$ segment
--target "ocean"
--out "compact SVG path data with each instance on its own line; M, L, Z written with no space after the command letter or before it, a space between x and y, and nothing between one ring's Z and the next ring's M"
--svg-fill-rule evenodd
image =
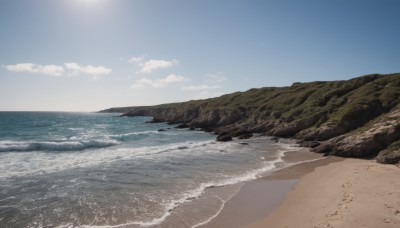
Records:
M216 142L215 135L196 130L178 129L164 123L146 123L152 117L115 117L119 114L51 112L0 112L0 227L146 227L150 226L173 227L196 227L205 223L217 215L227 201L237 193L243 183L284 166L282 158L283 153L298 150L292 143L276 143L266 138L254 138L246 141Z

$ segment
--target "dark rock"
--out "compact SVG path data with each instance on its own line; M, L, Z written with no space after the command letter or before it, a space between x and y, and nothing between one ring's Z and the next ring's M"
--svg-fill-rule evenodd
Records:
M191 131L196 130L195 127L191 126L190 126L189 130L193 130Z
M303 147L315 148L316 147L320 145L322 143L315 141L302 141L297 143L299 144L299 145Z
M214 130L211 128L203 128L201 129L205 132L211 132Z
M253 134L251 133L247 133L249 134L243 134L238 137L240 139L247 139L253 136Z
M277 143L278 141L279 143L279 138L275 136L270 139L270 140Z
M235 130L234 129L232 136L235 137L239 137L243 135L249 135L251 134L252 136L252 132L248 131L250 130L240 128Z
M203 112L202 115L192 121L192 124L196 127L204 128L209 127L217 126L220 119L219 110L220 109L213 109L215 110L211 110Z
M166 129L159 129L156 131L161 132L166 131Z
M272 122L262 122L260 123L256 123L248 128L249 130L250 131L254 133L262 133L264 135L271 136L271 133L268 132L276 125Z
M376 161L380 163L387 164L394 164L400 162L400 149L398 150L393 150L395 151L388 150L384 150L380 152L376 158Z
M175 127L176 128L181 129L185 128L189 128L190 126L186 123L182 123Z
M225 133L230 132L228 133L232 134L237 130L237 126L233 125L226 125L228 126L223 126L219 127L214 130L214 133L220 135L218 134Z
M337 142L345 138L345 136L339 136L337 137L332 139L328 141L321 142L320 145L317 146L311 149L312 152L328 154L333 150L333 148Z
M126 112L122 115L125 116L132 117L139 116L144 116L146 115L146 111L144 110L130 110L132 111Z
M248 143L244 142L240 142L237 144L246 145L250 145Z
M219 135L218 135L216 140L219 141L225 142L230 141L232 141L232 136L227 133L223 133Z
M309 146L310 148L314 148L320 145L320 142L314 141L312 142L310 142Z

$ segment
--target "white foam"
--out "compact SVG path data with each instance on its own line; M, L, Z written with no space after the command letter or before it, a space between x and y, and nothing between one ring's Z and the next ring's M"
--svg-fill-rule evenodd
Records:
M24 142L6 141L0 141L0 152L17 151L25 151L29 146L29 142Z
M119 144L116 140L104 139L102 140L89 140L67 141L47 141L41 142L19 141L0 141L0 152L13 152L34 151L75 151L82 150L90 148L100 148L112 146Z
M106 162L110 162L128 159L133 159L141 157L148 158L155 158L155 156L170 156L175 155L184 156L190 153L193 156L199 156L203 153L215 153L221 149L225 149L235 145L232 143L210 143L213 141L202 141L200 142L188 142L172 144L165 146L160 146L136 148L119 148L115 150L99 150L76 154L77 153L62 153L53 158L46 158L40 157L38 163L43 164L47 164L45 169L37 169L33 172L31 170L27 170L28 173L51 172L76 167L84 167L92 165L97 165ZM137 225L145 227L152 226L162 223L172 212L176 208L183 204L198 198L209 188L219 187L231 185L246 181L255 179L267 172L277 169L277 164L283 162L282 157L288 151L293 151L295 148L285 143L278 152L276 159L272 161L264 161L262 167L248 171L248 172L238 176L222 178L218 180L203 183L192 189L182 193L182 194L164 205L163 213L159 217L146 221L136 221L115 225L106 225L102 226L86 225L80 226L89 228L104 227L122 227L132 225ZM225 200L215 215L194 226L196 227L207 223L217 216L224 208ZM13 156L18 155L22 156L13 164L20 164L22 160L27 158L23 156L29 153L13 153ZM195 152L188 149L193 149L198 147L209 147L213 149L205 148ZM65 224L58 227L71 227L73 224ZM0 167L11 168L3 166L1 159L0 162ZM53 159L58 161L52 164ZM228 149L227 153L234 151ZM31 157L41 156L36 154Z
M261 174L274 169L277 162L279 162L279 158L276 161L264 162L264 166L239 176L231 177L226 179L210 182L200 184L197 188L185 192L181 194L179 198L171 201L167 204L165 206L163 215L157 218L155 218L149 221L142 221L132 222L110 226L99 226L85 225L81 227L93 228L116 227L122 227L132 225L139 225L144 227L153 226L159 224L165 220L171 213L174 209L183 204L191 201L200 197L206 190L210 188L227 186L235 184L246 181L252 180L258 178L260 174ZM217 213L218 214L223 209L224 203ZM211 217L207 222L211 221ZM215 217L216 215L212 216Z
M230 177L223 179L210 182L202 183L198 187L188 191L184 192L176 199L171 201L165 205L164 212L161 216L153 219L149 221L137 221L125 223L124 224L99 226L87 225L81 227L93 228L116 227L122 227L132 225L138 225L143 227L147 227L157 225L163 222L170 215L173 210L183 204L191 201L200 197L207 189L211 188L227 186L232 185L243 182L256 179L262 174L272 170L276 169L276 163L283 162L282 157L285 151L281 150L276 159L272 161L263 162L264 165L260 168L252 170L244 174L238 176ZM234 145L233 143L213 143L212 146L215 150L214 151ZM203 142L194 143L192 142L188 142L184 145L190 146L190 148L194 148L208 145ZM217 216L224 207L225 202L224 201L217 213L205 221L200 224L196 225L197 226L207 223ZM182 144L177 145L172 145L165 149L161 151L157 151L158 154L171 150L175 150L180 148ZM149 155L149 153L145 154L140 155Z
M166 157L181 154L186 154L191 153L190 149L210 145L210 141L190 142L178 143L160 146L143 147L135 148L101 148L94 150L85 150L78 153L73 152L55 153L44 153L41 151L35 151L23 150L17 153L13 152L3 152L0 158L0 178L7 178L40 174L56 172L76 168L81 168L99 165L119 161L142 158L153 159L156 157ZM114 139L110 141L99 142L87 141L92 146L99 146L113 145L117 143ZM64 149L68 148L72 145L66 144L57 144L43 143L49 150L55 146L60 150L60 146ZM20 146L21 148L25 148L23 143L7 142L1 141L9 147L11 144ZM71 144L75 147L81 147L80 143L77 145ZM201 153L196 153L196 156L201 156ZM209 150L204 150L205 154Z
M283 143L279 142L278 145L286 152L298 151L299 150L303 148L301 146L300 148L297 144L287 143Z
M229 198L227 201L222 200L220 197L218 197L219 199L222 203L220 207L216 213L212 216L206 220L197 224L196 224L191 228L195 228L203 225L208 223L218 216L220 214L224 207L226 202L230 200Z
M144 131L140 132L134 132L121 134L113 135L109 135L110 138L117 139L122 139L120 140L134 136L144 136L152 134L158 134L161 132L155 131Z

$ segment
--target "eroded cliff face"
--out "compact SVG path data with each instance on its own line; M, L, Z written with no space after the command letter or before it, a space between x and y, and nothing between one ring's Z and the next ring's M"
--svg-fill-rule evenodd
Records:
M329 153L327 154L349 157L372 157L380 154L378 162L386 163L394 163L399 161L400 157L396 159L386 159L385 157L392 153L384 150L400 139L400 107L396 107L388 113L383 115L364 126L354 131L329 139L313 149L316 152Z
M252 89L248 91L234 93L211 99L145 107L117 108L103 111L125 111L124 116L153 116L153 122L165 122L173 124L183 124L182 127L200 128L224 136L219 138L238 137L246 138L251 137L252 133L262 133L266 135L281 137L292 137L298 139L301 145L311 147L316 152L348 157L363 157L367 158L376 157L377 161L383 163L396 163L400 161L400 74L380 75L374 74L345 81L296 83L289 87Z

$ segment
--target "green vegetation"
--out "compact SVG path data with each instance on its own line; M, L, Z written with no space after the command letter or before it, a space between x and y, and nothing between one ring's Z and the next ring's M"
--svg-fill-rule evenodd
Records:
M243 133L259 132L280 137L293 137L305 141L324 141L331 145L322 145L306 143L303 145L317 146L316 151L325 153L331 150L333 154L348 156L370 156L389 146L393 141L400 140L400 133L398 128L388 126L387 119L399 117L397 114L391 116L386 114L400 109L400 73L384 75L374 74L343 81L337 81L301 83L297 82L287 87L266 87L228 94L215 98L143 107L134 107L112 108L101 112L121 112L128 116L153 116L155 122L184 123L188 126L212 130L217 133L227 133L233 136L238 136ZM387 132L380 132L376 138L385 137L376 145L366 136L370 146L362 142L356 145L356 140L346 142L347 147L338 145L346 138L365 132L374 127L376 123L380 123L375 126L387 126ZM334 149L336 144L343 149Z
M247 112L243 121L256 119L264 122L278 119L288 123L306 118L317 113L322 113L327 114L320 117L321 121L317 121L314 126L317 127L324 123L331 125L337 124L344 120L351 121L365 122L369 120L371 115L374 117L391 109L400 102L400 74L382 75L375 74L360 77L346 81L317 82L303 83L295 83L291 86L278 88L274 87L269 87L228 94L217 98L159 105L146 107L133 107L115 108L104 111L122 112L124 113L135 110L173 110L178 113L180 113L199 108L204 112L215 110L228 110L243 109Z

